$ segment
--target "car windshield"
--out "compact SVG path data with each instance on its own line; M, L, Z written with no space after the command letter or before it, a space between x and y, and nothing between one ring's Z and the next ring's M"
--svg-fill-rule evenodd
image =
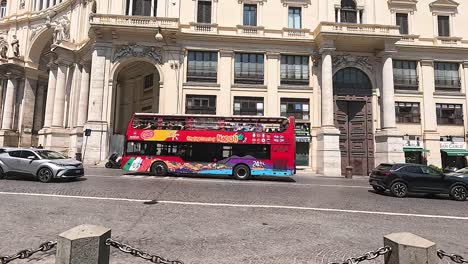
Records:
M46 150L40 150L42 151L37 151L38 155L42 158L45 159L54 160L63 159L67 159L67 157L62 154L58 152Z

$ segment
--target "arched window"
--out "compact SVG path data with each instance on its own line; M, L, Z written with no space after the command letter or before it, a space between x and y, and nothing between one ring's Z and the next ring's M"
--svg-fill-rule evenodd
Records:
M343 23L362 23L362 14L361 10L358 10L356 4L355 0L341 0L341 6L335 10L336 22Z
M126 15L135 16L157 16L157 0L127 0L126 13Z
M366 73L359 69L352 67L348 67L338 71L333 78L333 86L335 95L347 95L368 96L372 96L372 84Z
M2 18L6 16L6 12L7 2L6 0L1 0L0 7L0 18Z

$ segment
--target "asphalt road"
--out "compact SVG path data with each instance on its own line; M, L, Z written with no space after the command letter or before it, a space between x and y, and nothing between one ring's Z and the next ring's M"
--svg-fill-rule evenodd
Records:
M169 259L177 259L187 263L327 263L360 255L383 245L383 235L395 232L411 232L438 243L438 248L468 256L468 202L454 202L443 196L430 197L416 196L400 199L373 193L364 178L350 180L324 177L313 177L303 174L287 180L265 179L241 182L228 179L209 177L156 177L141 175L124 175L120 170L88 169L86 177L78 181L43 184L30 179L16 178L0 181L0 255L14 254L18 250L35 246L45 241L56 238L57 234L81 224L95 224L111 228L115 239ZM111 263L148 263L112 249ZM52 252L47 254L36 254L32 261L16 261L12 263L54 263L54 257ZM366 263L383 263L382 258Z

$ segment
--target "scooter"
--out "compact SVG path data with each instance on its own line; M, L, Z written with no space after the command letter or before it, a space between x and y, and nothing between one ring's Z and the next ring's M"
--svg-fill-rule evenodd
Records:
M120 168L121 166L121 158L118 153L113 153L109 158L105 165L106 168Z

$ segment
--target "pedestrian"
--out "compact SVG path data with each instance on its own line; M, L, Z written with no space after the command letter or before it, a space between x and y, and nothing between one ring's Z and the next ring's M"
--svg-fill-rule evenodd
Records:
M38 144L40 145L36 148L39 149L43 149L43 148L42 144Z

